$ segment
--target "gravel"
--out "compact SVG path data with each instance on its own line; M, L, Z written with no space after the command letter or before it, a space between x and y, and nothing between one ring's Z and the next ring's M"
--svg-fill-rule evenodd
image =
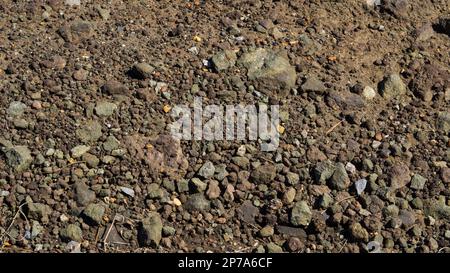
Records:
M0 104L0 233L4 252L96 253L101 252L165 253L182 252L234 252L365 253L369 244L378 243L382 253L414 253L449 252L450 142L450 77L448 47L448 18L438 1L345 1L345 7L333 1L190 1L135 1L51 1L3 1L1 7ZM206 106L219 105L224 115L227 106L269 106L270 117L274 117L271 106L279 106L278 145L274 151L261 151L264 139L250 139L224 140L175 139L170 132L171 124L186 114L177 115L178 106L186 106L195 120L194 101L201 98L205 124L214 117L206 117Z

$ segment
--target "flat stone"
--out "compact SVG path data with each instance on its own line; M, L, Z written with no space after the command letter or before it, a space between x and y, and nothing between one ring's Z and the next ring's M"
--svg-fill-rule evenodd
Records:
M330 182L332 187L338 190L343 190L347 189L350 185L351 182L349 178L346 170L344 164L340 162L336 164L336 168L331 178Z
M214 55L211 60L213 65L216 70L216 71L221 72L228 69L236 64L237 57L235 52L232 50L224 50Z
M191 184L195 191L198 192L204 192L206 189L208 185L208 184L202 181L198 178L195 178L195 177L191 179Z
M304 92L308 92L321 93L325 92L327 89L323 82L318 79L314 76L310 77L303 83L301 87Z
M277 226L277 231L280 233L288 236L297 237L301 239L305 239L307 238L307 234L305 230L302 228L291 227L287 226L286 226L281 225Z
M6 149L5 152L6 159L6 163L11 167L17 172L19 173L24 171L28 169L33 160L33 156L32 158L31 153L27 146L13 146L11 147Z
M152 66L146 63L138 63L134 65L133 68L132 73L133 71L134 76L140 79L146 79L151 78L153 71L154 73L155 68Z
M29 202L27 205L28 207L28 216L29 218L41 221L46 224L49 220L49 217L52 212L52 210L47 204Z
M60 235L63 240L68 241L72 241L81 242L82 240L82 231L80 227L78 225L74 224L69 224L68 226L60 231Z
M268 49L258 48L258 49L244 53L239 59L239 63L243 65L248 70L247 75L250 80L257 80L261 87L270 89L279 88L278 94L283 95L287 95L289 90L295 87L297 76L295 69L289 62L285 55L280 52L276 52Z
M275 166L270 164L265 164L267 165L261 165L256 168L251 174L251 176L252 180L256 183L262 183L264 184L269 183L273 181L276 175L276 170Z
M417 190L423 190L427 181L427 179L422 176L418 174L416 174L412 177L411 181L410 188Z
M27 105L19 101L12 101L6 111L7 115L13 117L18 117L22 116L25 112L27 108Z
M199 176L200 176L207 179L213 176L215 171L215 169L214 164L210 161L206 161L199 170L198 172Z
M184 205L185 208L189 211L206 211L210 210L210 201L206 199L203 193L197 193L189 196L187 201Z
M102 144L104 150L110 152L119 148L120 146L120 142L113 136L111 135L107 137L106 141Z
M131 197L134 197L135 195L135 193L133 189L131 188L120 186L119 188L122 192Z
M157 247L161 241L162 235L162 231L163 227L160 215L155 212L151 212L147 218L143 219L141 223L141 227L139 231L139 239L140 243L144 246Z
M97 104L95 108L95 111L98 116L102 116L105 117L113 115L117 108L117 105L113 103L105 101L97 103Z
M100 123L94 120L88 120L77 129L75 133L80 140L82 142L87 144L88 143L92 143L97 141L102 135L102 127Z
M102 89L106 94L113 95L129 95L130 93L127 87L121 83L117 81L113 80L109 80L103 85Z
M391 99L398 98L406 94L407 90L406 86L403 81L399 74L392 74L382 79L384 80L380 83L379 88L380 92L385 99Z
M409 183L411 179L409 167L408 167L405 163L399 162L395 164L394 164L390 170L389 174L391 187L394 190L399 189L405 186Z
M296 203L292 209L290 217L290 221L292 225L297 226L308 226L312 218L312 213L306 201L301 201Z
M251 201L249 200L245 200L242 204L237 210L239 216L244 222L252 224L255 224L255 218L259 213L259 209L253 205Z
M75 198L78 204L82 206L85 206L93 202L96 198L95 192L91 190L90 190L88 186L82 182L78 182L76 183L75 184Z
M324 183L329 179L331 178L336 168L336 166L330 161L328 160L317 163L316 166L313 172L315 181L320 183Z
M300 177L299 179L299 174L291 172L289 172L286 174L287 182L291 185L295 185L299 183Z
M105 214L105 209L104 205L100 204L91 203L83 210L83 214L94 224L98 225L102 223L104 212Z
M71 149L71 152L72 158L78 158L82 156L90 150L90 146L83 145L79 145Z

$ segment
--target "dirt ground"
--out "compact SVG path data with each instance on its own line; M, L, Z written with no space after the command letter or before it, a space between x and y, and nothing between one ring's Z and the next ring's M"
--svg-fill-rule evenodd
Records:
M22 1L0 0L0 252L375 252L450 252L450 2L446 0L305 0L171 1L138 0L120 1L50 0ZM168 130L174 119L171 111L177 105L192 105L195 97L201 97L204 105L253 105L261 103L280 106L280 142L276 151L266 152L260 149L260 141L237 141L175 140Z

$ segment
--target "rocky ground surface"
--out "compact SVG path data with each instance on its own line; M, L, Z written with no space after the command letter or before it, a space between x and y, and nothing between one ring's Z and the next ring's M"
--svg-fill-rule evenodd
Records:
M367 252L379 250L385 252L450 252L450 2L446 0L266 0L215 1L147 0L111 1L57 0L18 1L1 0L0 10L0 252ZM281 109L280 144L275 152L262 152L258 141L176 141L168 133L172 106L193 103L194 97L202 97L205 104L279 104Z

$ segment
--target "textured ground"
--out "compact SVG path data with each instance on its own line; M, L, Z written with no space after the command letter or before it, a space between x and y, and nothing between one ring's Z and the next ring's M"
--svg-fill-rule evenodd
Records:
M74 1L56 0L20 1L0 0L0 252L207 252L368 252L374 247L384 252L448 252L450 248L450 4L447 0L380 0L333 0L148 1ZM191 105L195 96L203 98L203 104L278 104L281 110L280 145L275 152L262 152L257 141L175 141L168 134L172 107L179 104ZM264 66L243 62L245 56L252 56ZM258 53L260 48L280 63ZM259 78L246 73L256 69Z

